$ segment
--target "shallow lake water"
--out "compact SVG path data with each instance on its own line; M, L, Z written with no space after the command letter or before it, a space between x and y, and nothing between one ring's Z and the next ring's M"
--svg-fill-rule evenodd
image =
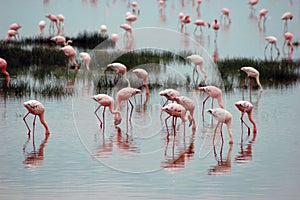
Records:
M186 84L188 75L192 75L193 65L175 62L154 64L150 63L135 67L146 68L149 73L149 83L157 86L151 88L147 102L144 93L132 99L134 106L132 121L126 124L126 103L121 109L123 120L117 128L113 124L113 117L107 109L105 116L105 129L100 129L99 124L94 112L98 105L89 97L100 92L115 97L118 90L126 86L122 76L116 87L107 89L97 87L99 76L104 73L104 63L113 61L114 57L98 61L96 57L98 48L90 52L93 58L90 72L80 69L76 76L73 70L61 69L65 75L61 80L52 74L41 79L28 72L12 77L11 83L27 82L29 86L42 90L46 86L62 88L67 91L61 95L45 95L38 93L25 94L20 96L0 94L0 172L0 199L97 199L101 198L118 199L297 199L300 182L299 163L299 154L300 137L298 133L299 109L297 105L300 94L299 82L265 87L261 94L257 89L241 89L236 83L230 91L223 90L223 101L225 108L233 114L232 128L234 144L229 145L226 125L223 126L224 145L219 135L213 146L213 133L217 123L206 112L202 121L202 102L207 96L194 89L192 84ZM182 35L176 31L178 11L196 10L188 0L182 8L179 1L167 1L166 21L160 21L157 1L141 1L141 16L134 32L136 49L150 48L172 51L187 50L199 52L205 59L205 68L208 73L207 83L224 87L216 66L210 57L214 53L213 31L204 30L205 38L210 33L210 43L204 43L204 49L200 48L192 33L194 27L188 26L189 35ZM74 22L66 25L66 33L75 35L82 30L95 31L104 23L109 24L109 32L120 32L118 26L127 11L127 1L77 1L47 1L33 2L24 4L23 9L13 16L0 12L0 17L11 21L2 22L1 26L8 27L12 22L19 21L24 24L20 32L26 36L37 34L34 27L47 12L62 13ZM250 10L244 1L203 1L201 9L202 16L212 21L215 12L219 18L219 10L226 5L236 9L245 27L249 27L249 36L253 32L254 38L249 39L249 48L239 48L238 26L234 21L227 32L221 29L218 40L220 58L241 56L246 57L262 58L265 43L257 28L256 21L248 18ZM194 100L196 104L195 116L197 127L194 133L189 125L184 126L179 119L175 137L169 122L170 137L164 121L167 115L160 110L163 100L158 92L175 84L178 91ZM268 6L272 17L267 20L266 35L273 33L279 38L283 30L283 23L274 22L287 10L294 10L295 17L291 24L299 23L299 1L274 1L261 2L260 7ZM45 136L43 127L37 119L35 135L28 138L23 118L27 111L23 106L23 102L29 99L37 99L45 105L45 117L51 132L49 137ZM247 128L240 123L241 113L235 108L234 103L243 99L254 103L253 117L257 125L257 135L247 137ZM171 42L158 42L153 33L159 30L162 35L170 34ZM140 86L130 69L128 76L133 86ZM19 15L30 8L37 11L31 15ZM290 26L290 31L299 32L299 26ZM126 49L122 34L119 47ZM28 115L28 124L32 127L33 115ZM15 10L14 1L4 3ZM146 15L146 7L153 8L153 13ZM205 109L211 108L211 101L207 100ZM72 2L74 9L64 9ZM297 47L293 56L299 58ZM145 24L157 28L144 28ZM244 119L251 125L245 114ZM1 30L1 35L5 36L5 31ZM88 14L78 15L81 11ZM207 14L204 10L213 10ZM109 73L108 78L114 78ZM101 108L97 114L102 114Z

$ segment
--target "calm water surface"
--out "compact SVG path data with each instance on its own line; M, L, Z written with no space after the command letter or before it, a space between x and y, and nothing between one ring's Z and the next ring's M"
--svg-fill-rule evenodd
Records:
M132 122L126 125L125 116L118 128L113 127L113 117L107 112L105 116L105 132L99 128L99 123L93 112L98 105L89 96L99 92L96 86L98 75L103 72L94 61L91 74L80 70L75 80L55 82L69 89L72 95L61 95L57 97L48 97L33 93L29 96L0 96L0 103L0 187L0 199L94 199L104 198L121 199L181 199L185 198L222 199L297 199L300 181L299 164L299 152L300 138L298 133L299 109L297 105L300 96L299 83L287 86L265 88L261 96L257 90L243 92L237 87L222 95L225 106L233 115L232 128L234 143L231 147L228 143L227 129L223 127L225 142L223 147L219 136L215 146L212 145L212 135L217 122L205 113L204 123L201 117L202 102L206 96L188 86L182 86L186 81L186 74L192 74L192 65L183 66L177 63L170 63L166 65L142 66L148 69L150 83L158 83L162 86L151 89L148 101L144 107L145 96L132 99L135 105ZM109 32L120 32L118 25L123 22L124 13L128 10L126 1L92 3L88 1L50 1L25 3L21 12L14 1L0 3L2 9L6 6L19 10L15 14L0 12L1 19L8 19L1 23L1 27L7 27L13 22L18 21L23 24L22 35L29 36L36 34L38 21L48 12L64 13L68 20L75 20L66 24L66 34L75 35L82 30L96 31L102 23L109 24ZM249 18L249 9L245 2L237 1L204 1L201 10L201 16L211 21L219 10L226 5L240 14L232 14L233 22L228 32L221 29L218 40L219 57L232 57L239 56L263 58L263 49L265 44L257 28L256 22ZM196 102L196 110L197 130L193 133L190 127L179 126L176 138L172 133L168 141L164 123L165 113L160 119L160 107L163 101L157 93L167 87L170 81L180 84L176 89ZM137 29L146 26L174 29L177 25L177 15L179 11L187 11L196 9L188 2L183 9L178 1L167 1L166 13L166 21L161 21L156 1L141 1L141 18L136 23ZM47 121L51 132L49 138L45 138L43 126L37 121L34 140L27 137L27 130L22 118L27 113L22 103L30 99L37 99L45 104ZM267 23L266 35L274 33L279 39L283 30L283 23L276 23L285 10L293 10L295 17L291 24L299 23L299 1L291 1L293 6L286 1L261 1L260 7L267 6L272 14ZM241 113L233 106L236 101L241 100L244 96L245 100L251 101L255 106L253 115L258 129L256 138L246 136L246 127L241 128L240 119ZM208 71L208 84L222 85L215 65L210 61L205 67ZM204 30L205 38L210 34L211 43L204 43L205 51L200 50L207 61L214 50L213 39L214 35L212 31ZM140 29L135 33L137 48L149 47L149 42L140 39L144 33L151 35L153 29ZM176 50L184 48L193 49L194 42L189 46L173 31L172 38L180 38L175 42L171 42ZM26 80L31 85L43 85L52 81L49 76L42 82L35 82L30 74L19 75L19 80ZM249 30L248 37L252 32L254 39L250 38L248 48L238 48L246 37L239 30L245 30ZM114 97L119 89L125 86L122 80L115 88L103 91ZM172 49L168 43L154 44L151 36L150 44L164 50ZM300 26L290 26L296 37ZM37 10L31 15L21 15L31 9ZM240 24L244 24L242 28L238 28L236 16L240 16ZM193 42L198 40L192 37L193 26L188 27ZM32 125L33 116L28 116L28 124ZM153 8L153 12L146 14L146 8ZM134 77L130 71L129 77L134 85ZM123 117L127 111L125 107L121 109ZM74 9L65 9L72 2ZM5 36L5 30L1 28L1 35ZM294 53L294 57L298 57L297 48ZM208 100L206 108L212 106ZM205 8L213 11L205 13ZM169 32L164 29L161 34ZM12 82L18 81L13 77Z

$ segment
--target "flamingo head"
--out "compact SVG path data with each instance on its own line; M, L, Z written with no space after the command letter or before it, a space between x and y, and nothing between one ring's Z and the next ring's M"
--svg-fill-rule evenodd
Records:
M121 114L119 113L117 114L115 114L114 117L114 125L116 126L120 124L122 120Z
M198 87L199 91L208 92L209 89L206 87Z
M209 23L207 23L208 28L210 28L211 24Z

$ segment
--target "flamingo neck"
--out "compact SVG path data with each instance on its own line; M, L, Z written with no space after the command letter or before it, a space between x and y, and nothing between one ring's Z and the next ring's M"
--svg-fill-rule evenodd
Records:
M44 118L44 113L40 114L39 117L40 121L45 128L46 132L46 134L49 134L50 132L49 128Z
M252 114L252 110L247 113L248 115L249 120L253 125L253 132L256 133L256 124L253 119Z
M222 103L222 95L219 95L217 98L218 103L220 107L224 109L224 105Z

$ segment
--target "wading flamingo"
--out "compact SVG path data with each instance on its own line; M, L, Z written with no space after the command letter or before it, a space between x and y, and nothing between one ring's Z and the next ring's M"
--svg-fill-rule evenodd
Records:
M76 61L76 52L72 46L69 45L65 46L59 49L62 50L63 50L64 54L68 57L67 62L67 68L69 65L69 60L70 58L72 62L75 66L75 70L78 70L78 65Z
M173 102L177 96L180 96L180 92L176 91L178 90L172 89L166 89L162 91L161 90L159 94L161 95L159 96L164 96L166 99L165 103L161 106L163 107L167 104L169 100Z
M227 8L222 8L221 11L222 15L221 13L220 19L220 23L224 15L226 17L225 20L227 17L229 25L231 22L230 14L230 10Z
M142 80L143 82L143 86L145 86L146 90L146 95L149 95L149 89L147 81L148 79L148 72L146 70L139 68L137 68L132 71L136 76L137 78Z
M129 12L127 12L125 18L125 19L130 26L131 24L131 23L136 21L137 19L137 18L136 14L132 14Z
M242 125L244 123L248 129L248 137L250 134L250 127L248 125L243 119L244 114L247 113L249 121L253 124L253 134L256 134L257 131L256 124L253 119L252 114L253 106L250 102L246 101L237 101L236 103L235 101L235 106L236 106L238 110L242 112L241 119L240 117Z
M22 26L18 23L14 23L10 25L9 30L14 30L18 32L18 31ZM18 36L18 40L19 38L19 33L15 35Z
M127 111L126 115L127 119L127 124L128 122L128 102L130 103L131 107L130 115L129 120L130 122L131 120L132 114L134 106L130 100L130 98L138 94L140 94L142 93L141 90L134 88L130 87L126 87L118 91L117 96L117 111L120 111L121 103L122 101L126 101L127 103ZM121 114L118 114L115 121L115 125L116 125L120 124L122 119Z
M255 68L251 67L242 67L241 70L245 72L246 72L247 76L246 77L243 81L243 89L248 78L253 78L255 78L257 83L258 84L260 88L260 92L264 91L263 90L263 89L260 83L259 78L259 73ZM252 83L251 79L250 80L250 88L252 87Z
M258 0L251 0L247 3L249 4L251 9L254 9L254 6L260 1Z
M18 31L14 30L8 30L7 35L7 36L2 42L2 44L8 40L10 40L13 36L16 40L18 38L16 36L18 35Z
M0 68L2 72L5 76L6 81L6 85L8 88L10 80L10 75L7 71L6 68L7 70L7 63L5 59L1 58L0 59Z
M288 20L292 20L293 18L293 14L291 12L287 12L283 14L281 18L281 20L284 20L285 21L284 26L284 32L287 32L288 30Z
M91 59L90 55L88 55L90 54L86 52L82 52L79 54L80 58L81 62L82 62L81 66L83 66L88 70L90 70L89 66Z
M55 23L57 30L57 35L61 34L60 33L59 21L57 17L56 16L52 14L49 14L44 17L48 18L51 22L50 21L49 31L50 35L51 34L51 30L52 28L54 32L54 23Z
M117 118L120 116L120 112L116 110L113 109L114 103L114 102L113 98L108 95L104 94L96 94L98 95L91 96L91 100L92 99L99 103L99 105L94 112L94 113L98 119L100 123L100 128L102 129L103 127L103 131L104 133L105 125L105 111L106 107L108 107L110 111L114 116L114 120L117 121L121 119ZM105 107L104 108L102 114L102 121L100 118L97 113L101 106Z
M179 104L183 106L186 110L187 111L189 111L188 119L190 123L189 126L193 125L192 128L192 129L196 129L196 122L194 117L195 103L193 100L185 96L177 96L179 97L175 97L175 101Z
M218 123L214 131L213 142L214 145L216 143L214 142L217 130L217 129L220 125L220 132L222 140L222 143L224 143L223 135L222 133L222 129L223 123L225 123L227 127L229 136L229 144L233 144L232 133L231 129L232 125L232 114L228 111L222 108L215 108L211 109L208 109L207 112L213 116L218 122Z
M293 52L294 50L293 41L292 43L293 38L293 34L289 32L286 32L284 35L285 41L284 39L283 50L284 50L286 43L288 44L289 48L289 52Z
M208 26L206 27L210 28L210 23L206 22L205 21L201 19L198 19L194 21L194 23L196 26L194 30L194 34L199 26L199 28L201 33L202 33L202 25L203 27Z
M265 57L266 57L265 53L268 46L271 44L271 56L272 58L272 54L273 46L274 46L277 51L277 58L280 54L280 52L278 47L277 46L277 38L273 36L268 36L264 39L266 39L267 43L265 47L264 52Z
M45 134L50 134L50 131L46 122L44 118L44 105L40 102L36 100L30 100L28 101L23 103L24 107L28 110L28 112L23 118L24 121L28 130L28 135L30 135L31 130L28 125L26 121L26 119L29 114L33 114L34 115L33 126L33 136L34 134L34 130L35 126L36 116L39 116L40 121L44 127L45 129Z
M213 23L212 27L215 31L215 37L214 42L218 41L217 40L218 31L220 27L220 25L217 20L218 19L214 19L214 23Z
M206 92L208 96L207 96L203 102L202 107L202 117L204 122L204 109L206 101L210 98L212 98L212 109L213 107L213 100L217 98L218 104L221 108L224 108L224 106L222 102L222 92L220 88L213 86L206 86L204 87L200 87L198 88L200 92L201 91Z
M193 75L193 80L195 81L195 85L197 85L198 84L199 74L197 67L198 65L200 69L200 70L204 75L204 80L200 83L203 84L206 82L207 76L206 71L204 69L203 65L204 61L203 57L202 57L198 55L192 54L194 55L187 56L186 59L187 60L190 62L194 64ZM196 81L195 80L195 72L197 76Z
M71 44L72 42L72 40L70 40L66 41L66 38L64 36L58 35L59 36L55 36L50 39L50 40L55 42L57 45L61 45L65 46Z
M108 67L105 69L111 69L116 73L114 77L114 85L116 85L119 79L120 74L122 74L124 78L128 84L127 88L128 87L130 87L130 82L126 75L127 71L127 67L124 64L120 63L112 63L106 66Z
M267 20L266 16L268 12L268 10L266 9L261 9L259 12L259 18L258 25L259 27L262 19L263 17L264 19L263 24L265 24L266 18Z
M168 132L168 136L166 137L169 137L169 134L167 121L171 116L172 118L172 125L174 133L174 137L176 134L176 128L177 118L179 117L185 125L186 119L186 109L181 105L177 103L171 103L167 105L163 107L162 106L162 111L163 111L170 115L166 117L165 120L165 124Z
M63 36L64 32L64 24L65 18L62 14L58 14L57 17L57 18L59 22L59 28L61 28L61 33Z
M44 35L44 29L46 25L46 21L42 20L39 22L40 35L39 33L40 37L43 37Z
M185 28L185 33L186 31L186 25L190 23L191 21L191 20L190 16L186 15L188 16L184 16L181 20L180 23L181 21L181 26L180 31L183 32L183 28Z

